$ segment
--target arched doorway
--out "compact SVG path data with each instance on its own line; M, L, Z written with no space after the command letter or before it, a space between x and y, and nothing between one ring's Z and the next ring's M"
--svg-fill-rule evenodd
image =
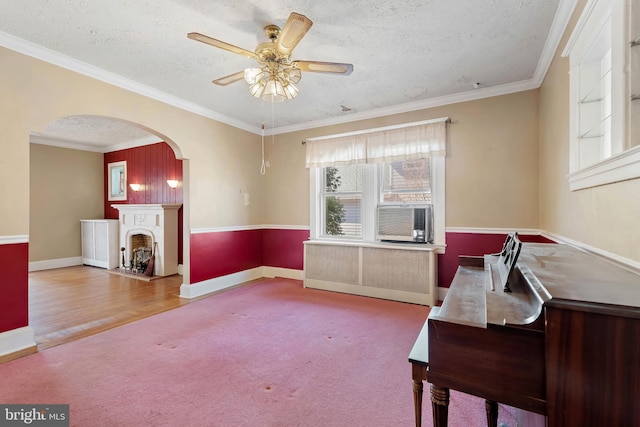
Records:
M172 139L144 126L117 118L87 115L63 117L52 122L43 132L30 134L30 237L29 271L44 271L79 264L79 218L110 218L106 210L109 205L104 189L104 166L109 158L116 156L128 159L131 173L139 181L147 179L148 168L141 168L139 158L147 156L149 152L156 152L161 158L153 166L154 177L148 179L147 190L151 190L152 184L164 186L146 195L131 193L130 199L119 203L157 203L178 202L183 204L180 225L181 261L182 284L189 284L189 267L188 160L182 158L180 148ZM179 188L169 190L165 179L179 180ZM171 167L161 170L160 163L173 165L178 160L184 167L179 168ZM176 191L181 195L175 199ZM163 176L166 171L172 175ZM39 332L34 327L37 338Z

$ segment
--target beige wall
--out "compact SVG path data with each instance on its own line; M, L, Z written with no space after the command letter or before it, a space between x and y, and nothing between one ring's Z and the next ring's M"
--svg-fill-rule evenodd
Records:
M451 105L376 119L275 136L275 143L268 139L266 146L267 156L270 163L266 178L268 198L265 208L265 221L270 224L309 225L309 174L305 166L305 146L300 143L306 138L448 116L452 119L449 129L448 151L446 161L446 227L538 228L538 157L538 90L532 90L513 94Z
M29 230L29 262L76 257L81 255L80 219L103 218L104 203L103 174L103 155L99 153L61 148L36 144L30 144L30 178L29 193L30 207Z
M260 161L259 136L124 90L0 47L0 151L4 154L0 159L0 215L0 236L29 235L29 132L43 132L48 124L58 118L72 115L87 114L113 117L130 121L152 131L173 146L178 148L182 158L189 159L188 169L191 173L186 177L185 198L190 200L190 227L202 228L237 225L253 225L263 223L263 177L259 174ZM246 206L239 190L250 193L250 205Z
M0 159L0 236L28 235L30 210L29 132L42 132L51 121L68 115L93 114L125 119L151 130L177 149L180 157L188 160L185 198L190 201L189 220L192 228L269 224L309 225L309 206L308 172L304 166L304 146L300 143L304 138L446 116L452 119L447 159L446 224L451 227L539 228L636 260L640 260L640 233L637 226L637 214L640 210L640 179L571 193L568 189L568 65L566 59L556 57L541 89L334 126L280 135L266 141L267 158L270 164L265 176L260 175L260 137L255 135L8 50L0 47L0 149L4 155ZM250 193L250 205L245 206L243 193Z
M540 90L540 126L541 130L540 149L540 196L541 228L547 231L635 261L640 261L640 228L637 221L640 216L640 179L606 185L585 190L569 191L567 176L569 172L569 59L559 57L585 2L581 1L577 8L560 45L553 62Z

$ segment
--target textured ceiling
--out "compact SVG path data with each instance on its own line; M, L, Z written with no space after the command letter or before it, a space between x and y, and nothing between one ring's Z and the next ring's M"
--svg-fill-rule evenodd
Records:
M92 74L87 69L101 70L100 78L244 129L257 132L262 122L273 133L418 109L454 100L471 99L535 87L539 85L566 21L554 16L570 14L574 0L400 0L255 1L169 0L0 0L0 45ZM294 100L272 105L251 97L243 80L225 87L212 84L211 80L254 66L255 62L250 59L188 39L187 32L199 32L251 51L267 39L263 29L266 24L283 25L292 10L313 20L313 26L293 52L292 59L353 63L354 70L350 77L306 72L299 84L300 94ZM63 139L72 127L85 130L100 124L95 118L76 117L52 125L46 132ZM139 140L142 135L130 135L131 140ZM123 124L112 125L121 133Z

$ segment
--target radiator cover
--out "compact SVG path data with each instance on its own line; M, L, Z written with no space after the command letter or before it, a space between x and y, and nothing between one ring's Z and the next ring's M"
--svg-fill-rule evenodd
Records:
M305 245L304 272L304 287L321 289L433 306L437 303L437 254L434 248L412 245L397 245L325 242L307 241Z

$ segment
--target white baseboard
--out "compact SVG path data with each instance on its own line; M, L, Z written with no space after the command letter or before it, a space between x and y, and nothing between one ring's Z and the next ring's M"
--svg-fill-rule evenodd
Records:
M303 270L291 269L275 267L265 266L261 268L263 268L263 273L264 277L270 278L279 277L298 280L303 280L304 276Z
M253 280L265 277L268 278L280 277L299 280L303 280L303 271L301 270L263 266L211 279L193 284L182 284L180 288L180 297L185 298L195 298L209 293L218 291L244 283Z
M33 328L29 326L23 327L0 333L0 356L1 356L17 352L37 345L35 341Z
M39 261L29 262L28 271L30 272L44 270L59 268L82 265L82 256L65 258L56 259Z
M410 303L424 305L432 305L432 296L427 294L390 289L381 288L358 285L325 281L307 278L304 282L304 287L323 290L357 295Z
M444 301L444 299L446 296L449 289L450 288L438 287L437 290L438 296L438 300L440 301Z
M264 277L263 272L262 273L263 267L259 267L252 269L243 271L207 280L193 284L182 284L180 288L180 297L185 298L193 298L224 289L249 281Z

